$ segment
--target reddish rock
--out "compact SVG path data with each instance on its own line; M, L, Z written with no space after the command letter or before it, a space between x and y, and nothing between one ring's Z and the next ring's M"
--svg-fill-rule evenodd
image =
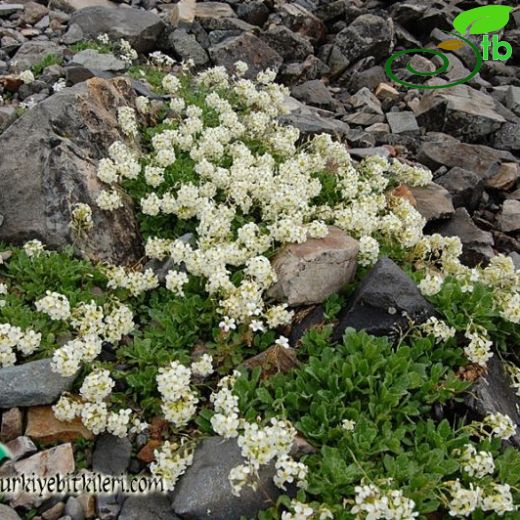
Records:
M152 463L155 459L154 451L162 444L162 441L155 439L150 439L147 443L139 452L137 455L137 459L147 464Z
M2 418L2 422L0 432L0 441L4 442L4 443L12 440L22 435L22 415L21 411L17 408L12 408L3 413Z

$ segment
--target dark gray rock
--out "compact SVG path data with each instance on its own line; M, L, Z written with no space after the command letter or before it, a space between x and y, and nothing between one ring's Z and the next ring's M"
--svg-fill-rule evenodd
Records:
M13 106L0 106L0 132L3 132L7 128L15 121L17 117L16 110Z
M121 510L120 515L118 520L181 520L173 513L170 501L167 495L146 495L144 496L129 496L125 501Z
M282 23L293 31L298 33L314 42L319 42L326 36L326 28L319 18L307 8L311 6L305 6L302 2L296 3L284 2L280 4L278 13L281 17Z
M339 341L348 327L365 331L376 336L391 335L408 327L409 320L420 323L435 315L435 309L422 295L414 282L389 258L381 258L366 276L345 309L341 312L338 318L338 324L334 330L332 338Z
M207 53L204 49L198 42L194 34L189 34L185 29L177 29L168 36L168 42L171 47L179 59L186 61L191 59L197 67L206 65L209 61L209 57Z
M108 475L119 475L125 473L128 467L130 460L132 448L130 441L126 438L121 438L108 434L102 434L97 438L92 457L92 466L94 471Z
M52 41L44 41L34 40L22 44L21 46L13 57L10 63L11 70L14 72L20 72L30 68L40 63L46 56L54 55L60 58L63 56L63 47Z
M196 449L192 464L177 484L172 495L172 505L174 512L182 518L195 520L214 519L239 520L243 516L249 518L256 517L258 511L268 508L274 504L280 493L272 481L274 474L274 468L270 466L260 469L260 482L257 492L246 486L239 497L233 496L228 478L230 470L244 461L235 439L224 439L220 437L212 437L202 441Z
M96 510L99 520L117 520L119 516L122 506L124 502L124 496L120 495L115 496L113 495L100 495L96 497Z
M435 170L442 166L453 167L461 167L472 171L483 177L492 174L498 169L498 165L502 162L515 162L514 156L508 152L497 150L487 146L466 144L447 136L438 135L437 138L426 141L421 145L418 156L418 161L430 168L430 169Z
M366 66L359 61L353 68L349 68L341 77L338 82L346 87L351 92L357 92L364 88L374 91L379 84L388 80L386 73L382 66Z
M57 93L26 112L0 136L0 154L2 158L0 204L4 218L0 231L0 240L18 243L37 237L50 247L59 248L74 242L79 253L92 259L129 263L141 255L141 240L129 198L123 194L124 206L108 214L98 207L95 200L102 188L96 174L98 160L107 156L109 145L124 138L117 120L117 107L131 104L134 96L129 82L123 78L110 82L96 78L87 82ZM81 202L91 205L96 233L89 233L87 239L74 236L70 229L71 213L75 204Z
M520 87L510 86L506 94L506 103L507 107L520 116Z
M440 177L436 178L436 183L444 187L451 194L454 207L457 208L463 206L473 210L477 208L483 192L483 181L481 176L469 170L457 167L451 169L445 174Z
M380 102L377 98L368 88L364 87L354 95L348 99L347 106L353 113L346 116L345 120L350 124L362 126L369 126L377 123L381 123L385 121L385 117Z
M45 359L14 366L0 369L0 408L26 407L31 406L46 405L54 403L62 393L70 389L76 376L64 377L52 372L50 365L50 359Z
M0 17L5 17L10 16L10 15L24 10L24 5L22 4L10 3L7 3L0 5Z
M261 37L270 47L274 49L287 61L294 61L305 60L308 56L313 54L313 46L306 38L284 26L272 26L262 33Z
M333 109L338 104L329 90L321 80L311 80L296 86L291 89L291 94L297 99L304 103L326 109Z
M145 52L153 50L157 45L158 40L165 27L164 22L156 15L151 12L131 8L117 9L102 7L87 7L76 12L71 17L70 24L77 24L81 29L85 37L95 38L100 34L106 33L113 39L125 38L138 52Z
M507 233L514 232L520 230L520 201L511 199L504 201L502 209L497 219L499 227L501 230Z
M511 386L510 376L505 369L502 361L495 355L488 361L487 368L487 373L479 378L475 384L471 387L466 396L464 403L469 410L478 417L479 420L490 414L501 413L509 416L517 427L517 433L509 440L515 447L520 447L520 414L519 410L520 404L520 398L516 395L515 391Z
M434 229L443 236L456 236L460 238L462 243L463 249L461 260L465 265L471 266L475 266L481 263L487 263L495 254L493 249L494 241L491 233L482 230L476 226L465 208L460 207L456 209L455 213L449 221Z
M259 26L263 26L267 20L269 16L270 12L268 8L265 4L263 0L254 0L249 2L244 3L240 3L237 7L237 13L238 17L252 25Z
M507 122L502 125L500 129L493 134L491 138L491 145L502 150L516 152L520 152L520 124Z
M393 134L416 134L420 132L420 129L418 125L414 114L410 111L405 111L401 112L389 112L385 115L390 126L391 130Z
M474 89L467 85L460 85L446 90L442 89L423 96L416 112L418 122L428 130L444 132L454 136L463 138L468 142L481 142L482 138L499 130L506 120L496 109L496 103L493 97Z
M353 62L367 56L374 56L378 58L387 57L392 50L393 46L393 28L390 21L381 17L371 14L364 14L355 19L351 24L336 35L335 43L349 62Z
M210 56L216 65L224 66L230 71L234 71L234 64L240 60L248 64L249 68L245 76L248 78L254 78L259 72L269 68L273 70L278 71L283 61L280 55L263 41L252 34L245 33L237 37L227 39L215 46L209 49Z

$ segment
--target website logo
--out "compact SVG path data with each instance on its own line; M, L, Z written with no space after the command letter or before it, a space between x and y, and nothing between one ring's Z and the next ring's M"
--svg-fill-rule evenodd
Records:
M479 73L484 61L490 60L499 61L507 61L512 55L513 50L511 44L500 40L496 33L490 38L490 34L498 31L507 25L513 8L508 6L496 5L475 8L464 12L455 17L453 25L457 33L442 32L454 38L445 40L439 43L436 48L414 49L407 49L394 54L385 62L385 70L390 79L399 84L409 88L422 89L437 89L448 88L468 82ZM441 85L431 85L415 84L397 77L393 70L395 62L404 55L421 53L439 57L442 65L432 72L417 71L409 62L405 68L413 75L423 77L434 77L447 71L450 65L448 57L443 51L451 51L456 50L465 46L469 46L475 55L476 63L472 71L466 77ZM483 35L480 48L468 39L469 35Z

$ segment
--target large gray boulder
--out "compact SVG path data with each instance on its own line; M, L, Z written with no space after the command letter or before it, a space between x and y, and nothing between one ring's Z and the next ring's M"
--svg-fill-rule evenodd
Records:
M145 52L153 50L157 45L158 38L165 29L165 23L156 15L148 11L130 8L118 9L100 6L95 6L82 9L73 14L70 21L70 25L77 24L83 32L85 38L95 38L100 34L108 34L111 39L125 38L138 52Z
M143 496L129 496L125 501L120 513L119 520L180 520L172 511L169 498L165 495L145 495Z
M27 112L0 136L0 211L4 221L0 228L0 240L17 243L36 238L41 240L49 246L58 248L71 243L75 244L83 255L95 260L105 260L113 262L132 262L140 256L140 242L138 229L129 198L123 195L125 202L123 207L113 212L104 212L97 207L95 200L103 187L96 177L97 161L106 156L111 143L125 139L117 122L117 107L132 103L133 92L128 81L121 79L110 81L98 78L93 79L57 93ZM74 205L79 202L89 204L93 212L94 228L85 239L80 240L73 235L69 226Z
M0 409L6 409L16 407L25 407L53 404L62 393L70 389L76 376L63 377L53 372L50 366L50 359L43 359L15 366L0 369Z
M215 519L238 520L242 517L251 518L256 518L258 511L271 507L275 502L280 493L272 481L275 469L271 466L262 468L259 473L260 479L257 491L249 487L244 487L239 497L233 496L228 477L231 469L243 463L240 449L235 439L226 439L219 437L212 437L201 441L194 454L193 462L176 486L172 496L172 505L174 512L182 518L188 520L211 520Z

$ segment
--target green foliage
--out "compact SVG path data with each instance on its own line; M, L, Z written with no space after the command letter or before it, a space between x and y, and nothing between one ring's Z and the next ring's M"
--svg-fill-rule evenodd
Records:
M114 45L110 43L103 43L97 40L84 40L71 45L70 48L71 50L76 53L84 50L91 49L96 51L102 54L108 54L114 52Z
M468 386L450 370L461 362L460 351L448 346L435 346L430 338L410 339L394 348L386 338L377 338L349 329L340 345L331 345L329 340L330 328L308 333L303 340L302 358L308 358L304 363L287 374L280 374L268 380L260 381L258 371L242 376L235 385L235 391L240 398L240 408L246 418L253 421L256 416L284 416L293 422L299 431L318 451L304 460L309 466L308 500L326 503L335 510L336 518L351 518L339 505L342 497L353 497L355 487L363 478L375 482L392 477L395 486L416 502L418 510L423 514L438 510L440 506L438 491L440 483L459 476L459 466L451 452L469 442L469 434L443 420L437 423L432 416L432 405L453 399ZM520 461L518 451L499 458L507 468L504 473L511 473ZM341 426L344 420L356 421L352 433ZM498 445L488 447L498 454Z
M153 66L147 65L134 65L128 69L128 73L133 79L140 80L146 80L152 87L155 92L163 94L165 93L164 89L162 86L162 81L166 73L161 71Z
M48 67L52 65L60 65L63 63L63 59L59 56L55 54L47 54L41 61L34 65L31 69L35 77L40 76L44 70Z

